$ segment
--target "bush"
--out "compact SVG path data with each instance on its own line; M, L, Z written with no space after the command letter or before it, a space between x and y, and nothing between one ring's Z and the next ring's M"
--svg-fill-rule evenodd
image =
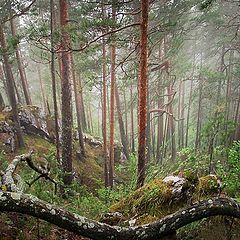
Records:
M236 141L231 148L227 150L227 154L228 156L227 161L226 163L222 163L218 160L217 167L217 174L221 177L224 184L225 188L224 188L228 195L233 196L231 197L236 197L240 195L240 180L239 182L240 176L240 141Z

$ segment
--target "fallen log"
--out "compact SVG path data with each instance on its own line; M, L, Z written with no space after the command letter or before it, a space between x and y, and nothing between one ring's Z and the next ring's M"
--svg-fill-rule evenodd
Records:
M34 196L26 194L14 192L0 192L0 212L16 212L30 215L56 225L62 228L70 231L82 236L90 238L94 240L110 239L121 240L154 240L171 234L180 228L192 222L212 216L223 215L234 217L240 219L240 204L233 199L229 198L214 198L196 203L191 206L176 212L176 213L169 215L155 222L140 226L126 228L126 227L111 226L106 224L95 221L54 206L37 198Z

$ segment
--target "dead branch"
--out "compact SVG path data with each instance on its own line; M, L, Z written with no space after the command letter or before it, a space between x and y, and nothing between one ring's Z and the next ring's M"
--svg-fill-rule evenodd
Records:
M57 183L49 176L50 174L50 169L42 168L35 164L32 158L33 151L30 151L29 153L21 155L15 157L12 162L8 165L7 169L2 174L2 180L0 184L0 186L4 187L6 190L13 192L22 192L22 188L20 186L23 181L22 180L20 176L15 174L17 167L20 162L26 162L29 167L36 172L40 174L37 178L31 181L30 183L26 182L30 188L38 179L43 178L52 182L55 186L55 193L57 188Z
M222 215L234 217L240 219L240 204L230 198L215 198L199 202L191 206L178 211L175 213L167 216L155 222L141 226L129 227L124 227L112 226L95 221L49 204L31 195L21 193L9 192L0 192L0 211L9 212L17 212L30 215L41 219L82 236L90 238L94 240L110 239L115 240L152 240L159 239L162 237L170 235L178 229L188 224L211 216Z

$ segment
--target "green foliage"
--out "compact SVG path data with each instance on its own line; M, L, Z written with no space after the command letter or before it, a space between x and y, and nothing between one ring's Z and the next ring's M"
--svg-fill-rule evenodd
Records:
M239 197L240 193L240 184L239 180L240 176L240 141L236 141L231 148L227 150L228 158L226 162L224 162L218 161L217 168L217 173L222 179L225 185L224 189L230 196L235 197Z
M202 4L199 5L199 9L202 11L207 10L211 7L215 0L206 0L200 3Z
M207 174L208 168L208 155L203 152L197 152L192 148L184 148L179 152L178 153L177 157L178 161L178 170L185 169L191 169L197 173L201 175Z

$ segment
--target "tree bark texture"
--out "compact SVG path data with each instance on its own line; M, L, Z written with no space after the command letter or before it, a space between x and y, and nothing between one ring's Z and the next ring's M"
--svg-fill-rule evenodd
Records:
M124 227L112 226L89 219L54 206L43 201L34 196L27 194L12 192L0 192L0 212L17 212L30 215L46 221L53 224L82 236L90 238L94 240L100 240L104 239L108 240L155 240L165 236L171 235L176 230L190 223L210 216L223 215L234 217L240 219L240 205L232 199L228 198L215 198L203 201L181 210L173 214L167 216L155 222L141 226L129 227Z
M145 178L145 170L146 154L145 150L146 146L146 138L147 116L147 98L148 86L147 81L148 83L147 76L148 78L147 63L148 56L147 51L147 38L148 22L149 0L141 0L141 24L140 29L141 27L140 44L140 63L139 70L138 93L138 100L139 98L138 106L138 129L139 127L138 134L138 171L137 184L137 188L143 186Z
M71 184L72 180L72 92L71 85L70 62L70 57L69 52L70 42L70 38L66 28L68 24L68 0L60 0L60 15L61 35L62 33L61 42L62 53L61 60L61 72L62 94L62 165L64 173L63 180L65 185Z

